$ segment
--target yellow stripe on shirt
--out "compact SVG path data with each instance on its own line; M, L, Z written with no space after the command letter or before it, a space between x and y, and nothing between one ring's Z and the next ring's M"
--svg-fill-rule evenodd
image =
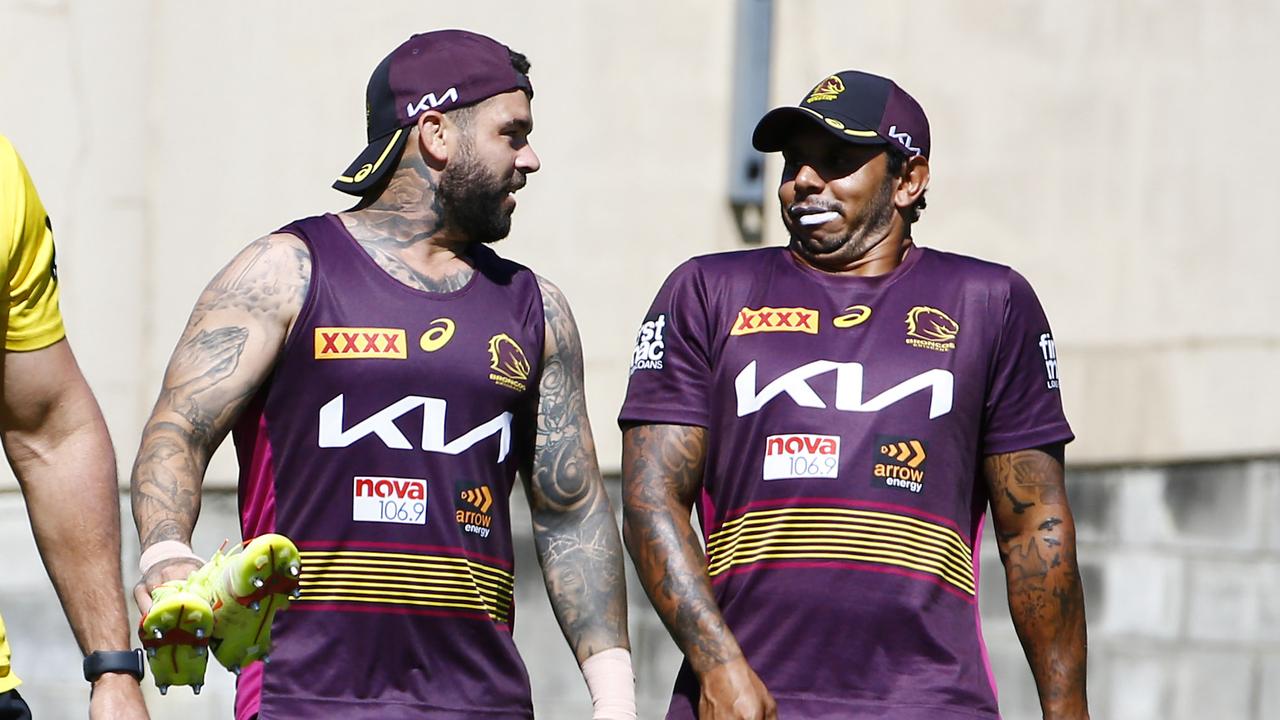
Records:
M878 510L826 507L792 507L748 512L727 522L707 540L708 572L712 579L733 569L770 561L846 561L896 567L927 575L944 582L971 596L976 594L971 549L954 529L915 517Z
M339 551L302 551L303 572L299 602L344 602L469 610L487 613L494 622L509 623L513 604L514 576L506 570L464 557L424 554L343 550Z

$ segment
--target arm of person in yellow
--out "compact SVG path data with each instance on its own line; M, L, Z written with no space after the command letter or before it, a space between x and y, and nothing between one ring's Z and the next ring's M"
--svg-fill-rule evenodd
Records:
M0 424L4 448L23 492L37 546L81 651L128 650L130 642L120 566L120 515L115 459L104 419L65 339L37 351L4 353L3 397L0 401ZM105 673L94 683L91 718L147 718L138 681L128 674Z
M101 413L65 339L59 307L52 225L24 165L8 140L0 136L0 247L3 272L3 361L0 365L0 439L23 492L37 546L80 648L84 652L128 650L130 643L120 567L120 520L115 458ZM148 717L137 680L132 675L106 671L95 680L90 707L90 718L135 720Z

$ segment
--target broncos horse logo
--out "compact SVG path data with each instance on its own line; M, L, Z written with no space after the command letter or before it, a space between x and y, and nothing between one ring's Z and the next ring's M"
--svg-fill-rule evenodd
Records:
M810 103L817 101L826 101L835 100L845 89L842 80L838 77L833 75L824 80L813 89L805 102Z
M905 321L907 326L907 344L918 347L944 352L954 349L959 330L959 324L942 310L926 306L915 306L908 313Z
M491 372L489 378L498 384L519 391L525 390L531 369L531 366L523 350L515 340L505 333L500 333L489 340L488 348Z

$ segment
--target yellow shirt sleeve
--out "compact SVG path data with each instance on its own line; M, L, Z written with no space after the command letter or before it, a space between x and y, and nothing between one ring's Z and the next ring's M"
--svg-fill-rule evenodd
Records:
M18 686L21 682L17 676L11 671L10 664L10 652L4 624L2 618L0 618L0 693L6 692Z
M9 351L31 351L52 345L63 338L65 333L59 309L57 273L51 223L22 161L7 138L0 136L0 256L7 295L8 315L5 349Z

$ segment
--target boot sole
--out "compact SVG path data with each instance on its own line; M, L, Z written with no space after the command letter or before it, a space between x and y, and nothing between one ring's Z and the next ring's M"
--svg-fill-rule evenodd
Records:
M301 565L300 555L294 543L282 535L268 534L254 539L240 552L228 559L228 565L221 581L225 590L217 593L213 611L215 619L211 648L221 664L234 671L258 659L267 659L270 651L270 630L276 612L286 609L299 584Z
M197 694L204 681L209 653L208 649L214 625L214 614L208 602L197 595L183 591L175 591L165 595L155 602L139 626L139 635L147 655L152 676L157 687L164 693L172 685L193 686Z

